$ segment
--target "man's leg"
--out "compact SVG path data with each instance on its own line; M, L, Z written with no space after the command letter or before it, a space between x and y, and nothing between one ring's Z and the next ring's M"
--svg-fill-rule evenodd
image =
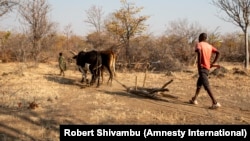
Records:
M196 100L199 94L201 87L199 86L197 86L196 90L195 95L192 99L192 100Z
M220 106L220 105L215 98L211 90L210 85L208 79L208 72L207 70L204 74L203 72L203 83L204 87L212 101L212 107L210 107L214 109L215 108L219 108Z
M217 104L217 102L210 88L209 88L206 90L211 99L213 104Z
M197 85L196 83L197 86L195 94L190 101L191 104L198 104L197 100L196 100L200 92L200 91L202 84L202 79L200 74L199 73L199 77L197 81Z

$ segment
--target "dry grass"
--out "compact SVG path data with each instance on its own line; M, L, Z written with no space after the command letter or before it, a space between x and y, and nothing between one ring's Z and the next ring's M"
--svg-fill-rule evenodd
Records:
M166 82L172 79L175 80L167 87L170 91L165 93L179 98L163 97L165 99L161 101L150 99L127 93L123 87L114 80L112 86L107 86L105 82L100 88L93 87L87 87L79 82L81 78L81 74L77 71L72 69L66 71L66 77L58 76L59 70L56 63L52 62L53 63L40 64L36 69L29 64L15 63L6 63L0 64L0 121L0 133L4 134L8 140L20 140L24 141L34 140L39 141L52 140L54 141L59 140L59 125L62 124L250 124L250 86L250 77L240 74L234 74L234 68L238 68L242 71L242 67L236 64L223 63L223 66L229 70L226 74L215 76L211 75L210 80L211 86L218 101L222 104L222 108L217 110L210 110L207 108L211 105L211 101L205 91L202 90L198 100L200 104L196 106L186 103L194 94L196 79L196 67L187 68L190 72L174 72L170 73L164 72L158 73L148 72L145 87L160 87ZM116 79L127 86L135 86L135 78L137 75L138 81L138 86L143 86L144 73L136 72L118 73ZM106 74L105 81L108 78Z

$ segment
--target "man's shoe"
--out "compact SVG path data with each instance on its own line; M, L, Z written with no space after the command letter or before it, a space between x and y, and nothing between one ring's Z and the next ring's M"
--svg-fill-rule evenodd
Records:
M194 100L192 99L188 102L191 104L197 105L198 104L197 100Z
M221 107L220 103L216 102L218 103L214 104L210 107L208 108L211 109L217 109Z

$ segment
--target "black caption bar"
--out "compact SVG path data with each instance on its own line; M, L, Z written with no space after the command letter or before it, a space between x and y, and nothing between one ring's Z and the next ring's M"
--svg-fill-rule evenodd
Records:
M197 140L210 138L213 139L219 138L222 139L235 139L241 141L249 141L249 134L248 136L250 125L60 125L60 141L82 140L85 138L101 138L99 137L108 138L106 137L113 138L117 138L132 137L143 140L156 139L160 139L164 140L168 139L183 140L197 139Z

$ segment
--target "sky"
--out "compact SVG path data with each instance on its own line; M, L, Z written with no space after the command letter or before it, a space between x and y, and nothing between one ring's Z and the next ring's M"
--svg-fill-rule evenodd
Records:
M226 16L223 12L219 12L218 8L211 4L213 0L127 0L128 2L132 2L138 7L143 7L143 9L140 13L140 15L145 15L150 16L146 23L149 27L148 28L148 32L157 35L162 35L166 30L170 22L175 21L187 19L189 23L198 23L201 27L205 28L209 31L215 31L223 33L229 33L237 31L240 31L240 28L231 23L223 21L218 15L222 16ZM120 0L47 0L51 7L50 19L58 24L58 31L63 32L66 26L70 25L73 34L84 36L91 32L93 28L83 21L86 20L86 11L90 9L92 6L96 6L101 7L105 17L112 13L121 8ZM18 21L18 16L11 14L9 14L1 19L0 24L0 30L20 30L21 26Z

